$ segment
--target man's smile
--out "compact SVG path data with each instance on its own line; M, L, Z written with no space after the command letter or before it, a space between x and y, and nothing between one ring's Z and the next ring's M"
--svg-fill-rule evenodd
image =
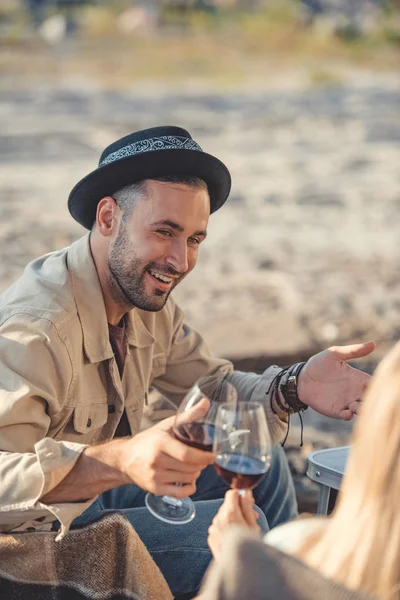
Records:
M156 286L160 290L164 292L168 292L172 290L172 289L177 283L178 278L180 277L168 275L162 273L156 269L151 268L146 271L146 274L151 278L152 284Z
M155 269L149 269L149 271L148 272L155 278L160 281L168 284L172 282L174 278L175 277L168 276L162 273L161 273Z

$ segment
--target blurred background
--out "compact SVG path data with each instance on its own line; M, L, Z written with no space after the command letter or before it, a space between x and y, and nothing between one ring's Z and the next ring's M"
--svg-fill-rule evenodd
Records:
M0 0L0 292L19 276L25 264L36 256L67 245L85 232L69 215L65 201L75 182L95 168L104 147L121 136L140 128L171 123L187 128L202 148L223 160L232 172L233 186L229 202L211 218L209 236L201 251L199 265L175 294L190 324L201 331L214 352L234 360L238 369L262 371L269 363L290 364L330 345L375 339L379 345L373 356L360 364L371 373L378 359L400 338L400 0L143 0ZM299 491L304 484L304 457L311 447L347 443L352 425L329 421L306 411L306 444L299 459L296 422L288 443Z

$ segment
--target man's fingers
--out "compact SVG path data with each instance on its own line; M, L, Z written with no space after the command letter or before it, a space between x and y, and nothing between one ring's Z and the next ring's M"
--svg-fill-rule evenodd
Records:
M204 418L208 411L210 407L210 401L208 398L204 397L192 407L185 411L177 414L176 418L178 426L181 423L188 423L193 422L200 421Z
M168 471L163 471L158 474L157 478L160 483L173 485L175 483L188 485L189 484L195 484L195 482L198 478L200 474L200 471L187 473L183 473L179 471L171 470L166 470Z
M171 431L173 427L175 421L175 417L174 415L165 419L164 419L155 425L154 426L155 428L160 429L167 431Z
M195 493L196 489L195 483L191 484L185 485L180 486L171 484L170 485L166 484L158 486L156 494L160 495L171 496L178 499L185 498L190 496Z
M332 346L329 350L335 353L338 358L342 360L347 360L366 356L372 352L375 348L375 342L371 341L359 344L355 344L346 346Z
M339 418L346 421L350 421L354 416L354 414L352 410L348 409L343 409L345 410L341 410L339 414Z
M214 455L210 452L191 447L181 442L175 438L167 431L164 432L157 442L157 447L159 456L162 454L167 457L171 457L180 463L183 463L190 466L191 468L196 467L201 469L213 463L214 459ZM165 468L174 468L174 464L168 465L164 462ZM170 422L170 418L164 420ZM153 427L159 427L159 423L157 425Z
M187 473L194 473L202 469L204 467L196 463L189 463L180 461L173 457L167 454L163 453L158 458L155 464L154 463L154 468L167 471L167 470L180 472Z
M214 461L214 457L213 453L191 447L171 437L163 449L162 448L163 453L176 459L179 463L183 463L187 465L197 466L203 468L213 463Z
M352 401L354 402L350 402L348 407L352 412L352 413L357 415L360 413L362 405L362 402L360 401Z

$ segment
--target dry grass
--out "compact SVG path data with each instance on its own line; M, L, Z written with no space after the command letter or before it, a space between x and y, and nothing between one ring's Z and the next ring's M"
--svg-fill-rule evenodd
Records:
M44 76L51 77L75 76L90 77L110 86L124 85L140 81L201 82L224 86L247 82L262 82L286 67L301 67L309 70L310 83L317 85L331 85L339 82L336 74L324 65L334 63L380 70L399 69L400 25L393 19L383 18L380 26L371 33L358 39L345 40L319 28L303 28L290 4L282 3L267 12L256 14L227 13L223 16L193 15L183 27L175 22L156 32L122 34L117 27L118 11L115 6L110 8L91 7L81 14L81 28L79 37L68 39L52 47L33 35L20 34L27 23L22 19L3 37L0 55L0 75Z

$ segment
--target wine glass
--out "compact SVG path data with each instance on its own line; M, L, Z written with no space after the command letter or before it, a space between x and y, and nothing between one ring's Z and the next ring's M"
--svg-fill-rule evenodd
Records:
M199 380L187 393L177 411L173 428L173 433L176 439L192 447L211 452L213 448L218 407L222 404L234 412L237 405L237 390L226 379L215 376L207 376ZM195 517L195 506L190 498L177 499L171 496L163 496L147 493L145 497L146 506L153 515L162 521L173 524L184 524L190 522Z
M236 408L226 405L219 405L215 427L213 449L215 456L215 468L217 472L231 488L238 489L242 495L246 489L252 489L257 486L270 466L272 446L271 440L263 406L259 403L253 402L243 402L238 404Z

